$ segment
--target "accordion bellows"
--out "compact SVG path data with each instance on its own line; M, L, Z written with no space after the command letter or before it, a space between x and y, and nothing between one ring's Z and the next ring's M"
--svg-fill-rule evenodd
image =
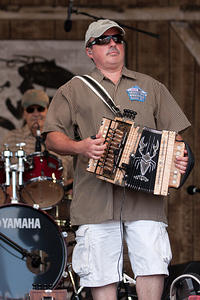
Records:
M173 187L178 188L181 180L181 175L179 171L175 166L174 161L176 156L184 156L185 143L182 141L176 141L176 132L164 130L160 131L145 127L136 126L133 121L116 118L114 120L103 118L100 129L107 145L108 146L99 160L90 159L87 171L94 173L100 179L108 181L108 182L135 190L149 192L158 195L167 195L169 187Z

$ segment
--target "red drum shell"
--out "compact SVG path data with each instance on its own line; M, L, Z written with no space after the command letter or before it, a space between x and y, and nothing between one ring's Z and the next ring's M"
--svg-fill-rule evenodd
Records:
M47 152L36 152L26 157L28 158L25 164L25 169L23 175L23 179L24 185L20 192L20 196L24 202L31 205L38 204L42 208L46 208L51 207L55 205L63 198L64 194L62 175L63 172L62 161L55 156Z

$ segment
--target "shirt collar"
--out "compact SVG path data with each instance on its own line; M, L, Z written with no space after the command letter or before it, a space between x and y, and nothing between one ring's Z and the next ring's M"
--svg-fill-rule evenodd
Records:
M90 74L91 76L99 82L101 82L106 78L103 74L99 69L95 67L95 69L93 69L93 70ZM122 70L122 77L130 78L136 80L136 73L133 71L128 69L124 66Z
M136 79L136 73L134 71L130 70L125 67L123 67L122 74L122 76L124 76L128 78L135 79L136 81L137 77Z

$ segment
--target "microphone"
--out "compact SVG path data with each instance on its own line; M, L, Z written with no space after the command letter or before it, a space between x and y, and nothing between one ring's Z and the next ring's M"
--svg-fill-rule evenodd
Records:
M68 13L66 21L64 23L64 29L66 32L70 32L72 27L72 24L71 15L73 11L73 0L69 0L68 11Z
M35 148L35 152L41 152L41 134L39 124L38 125L38 129L36 131L36 137Z
M188 187L187 190L188 194L193 195L197 193L200 193L200 188L197 187L193 185L192 185Z

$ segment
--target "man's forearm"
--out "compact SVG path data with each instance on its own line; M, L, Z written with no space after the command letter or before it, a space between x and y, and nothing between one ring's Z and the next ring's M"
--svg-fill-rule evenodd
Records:
M79 148L77 142L78 144L78 142L71 139L63 133L59 132L49 132L47 135L45 142L48 150L50 150L57 153L57 154L64 155L75 155L79 153L78 148Z

